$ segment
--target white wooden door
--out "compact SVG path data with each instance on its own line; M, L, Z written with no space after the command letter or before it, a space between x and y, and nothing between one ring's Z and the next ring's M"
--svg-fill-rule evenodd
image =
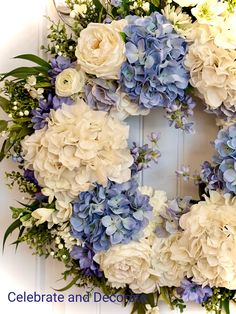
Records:
M199 169L200 163L207 159L210 159L213 151L208 143L215 138L217 131L215 124L214 116L203 113L203 107L199 104L194 116L196 131L196 135L186 135L181 131L168 127L168 123L163 117L164 113L160 110L153 111L150 115L144 118L133 118L129 120L131 127L131 139L141 143L145 141L146 135L152 131L157 131L161 132L160 148L162 155L158 165L145 172L142 177L142 183L167 191L169 197L189 195L196 196L196 188L192 185L183 184L176 179L175 172L182 164L190 165L193 169ZM41 313L54 314L102 314L125 314L130 312L130 308L125 309L120 306L109 303L55 303L51 304L33 303L19 303L9 302L7 297L9 292L21 293L25 292L54 293L53 288L58 288L64 285L64 281L56 282L62 271L61 265L50 258L46 261L40 258L32 256L26 245L21 245L16 253L13 246L7 246L4 255L0 255L0 303L1 313L37 314ZM1 0L0 15L0 72L8 71L20 64L11 58L16 55L26 53L40 54L40 45L45 41L46 25L43 15L55 16L51 0L17 0L5 1ZM15 190L10 190L6 187L4 177L5 171L11 171L14 165L11 160L5 160L0 166L0 191L1 221L0 236L1 242L5 230L11 222L9 206L16 204L16 200L22 200L22 196ZM188 307L186 313L191 314L205 313L200 307L194 305ZM172 312L165 305L161 305L162 313L167 314ZM71 289L68 293L80 293L74 289Z

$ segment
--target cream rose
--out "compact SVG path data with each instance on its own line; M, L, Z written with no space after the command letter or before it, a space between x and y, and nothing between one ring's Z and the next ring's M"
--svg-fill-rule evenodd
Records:
M112 286L118 288L127 285L136 293L148 293L152 292L156 290L156 285L154 280L150 276L150 260L151 250L150 246L145 243L135 242L130 242L129 244L123 245L124 244L112 246L108 251L96 254L94 258L96 262L100 264L100 268L104 271L104 274Z
M56 94L59 96L63 97L67 97L80 92L84 86L85 82L85 76L84 72L71 68L68 68L64 70L56 77L56 81L55 85L56 89Z
M125 60L125 44L119 32L120 32L122 28L127 22L123 20L117 22L117 21L110 24L90 23L87 28L81 31L76 50L77 63L81 66L81 69L87 73L92 74L105 79L118 79L120 69L121 65Z

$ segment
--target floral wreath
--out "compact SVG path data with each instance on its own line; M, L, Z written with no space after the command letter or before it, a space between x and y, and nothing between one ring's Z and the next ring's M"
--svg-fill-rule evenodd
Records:
M11 207L14 220L5 233L3 244L15 229L20 229L15 245L25 241L38 255L51 256L65 264L64 280L70 275L71 281L61 292L73 286L97 286L108 295L121 294L125 296L124 305L133 302L133 314L159 313L158 300L162 297L172 308L176 307L183 311L186 302L191 301L201 304L209 311L230 313L229 302L235 300L236 280L236 115L236 21L235 1L202 0L198 1L177 0L173 1L117 0L66 0L66 6L57 9L64 22L55 23L51 21L48 46L41 48L48 53L49 62L30 53L15 57L36 63L31 67L20 67L2 75L3 85L0 106L8 114L9 120L0 120L3 143L0 153L0 160L11 157L20 169L6 174L10 187L17 183L20 191L29 195L27 201L18 208ZM184 167L176 172L186 180L193 179L199 187L200 202L189 198L168 200L165 191L156 191L149 187L138 187L137 174L159 159L158 134L152 132L149 137L150 144L139 146L135 143L128 147L129 128L124 120L131 115L147 115L150 111L160 107L164 108L170 124L189 133L193 132L193 123L188 121L195 106L194 97L200 97L205 104L207 112L215 113L221 128L215 141L216 154L211 162L204 162L198 174L190 175L188 167Z

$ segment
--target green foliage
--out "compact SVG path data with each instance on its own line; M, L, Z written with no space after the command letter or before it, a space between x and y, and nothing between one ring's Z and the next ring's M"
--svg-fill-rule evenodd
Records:
M24 55L19 55L13 58L20 59L22 59L30 61L32 61L32 62L37 64L43 68L47 71L51 69L51 65L43 59L35 55L31 54L22 54Z
M11 188L16 184L18 185L19 189L20 192L25 193L33 194L37 192L37 186L33 183L25 179L25 178L20 172L16 171L13 171L9 173L6 173L6 178L11 182L7 185Z
M234 301L235 297L235 294L236 290L229 290L225 288L213 288L213 295L205 302L203 304L207 311L217 314L230 314L229 302L232 301Z
M51 24L50 28L50 32L47 37L50 41L50 42L51 43L46 46L41 46L41 47L46 53L50 53L52 56L61 55L63 56L71 59L71 61L75 61L76 60L75 53L76 43L76 39L72 39L72 34L69 35L67 31L66 26L60 22L56 23L49 18L48 19Z
M7 229L4 235L3 240L3 252L4 250L6 241L10 235L11 235L13 231L21 227L22 223L20 220L21 219L18 219L14 221Z

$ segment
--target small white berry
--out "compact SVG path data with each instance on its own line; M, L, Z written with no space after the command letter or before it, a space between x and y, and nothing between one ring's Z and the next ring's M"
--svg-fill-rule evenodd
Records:
M62 52L59 51L58 54L60 56L62 56Z
M19 114L21 117L24 115L22 111L20 111Z
M28 116L29 115L29 111L27 110L25 110L24 113L25 116Z
M51 251L50 254L52 256L56 255L55 254L55 252Z
M14 101L13 104L16 105L19 103L16 101Z
M15 105L13 108L13 110L17 110L19 108Z
M63 249L64 245L63 247L63 244L59 244L58 247L59 249Z
M68 257L65 255L63 255L62 258L65 259Z
M73 46L69 46L69 50L73 50Z
M12 118L12 114L7 115L10 117L8 118Z
M58 237L56 237L55 242L56 244L60 244L60 238Z

